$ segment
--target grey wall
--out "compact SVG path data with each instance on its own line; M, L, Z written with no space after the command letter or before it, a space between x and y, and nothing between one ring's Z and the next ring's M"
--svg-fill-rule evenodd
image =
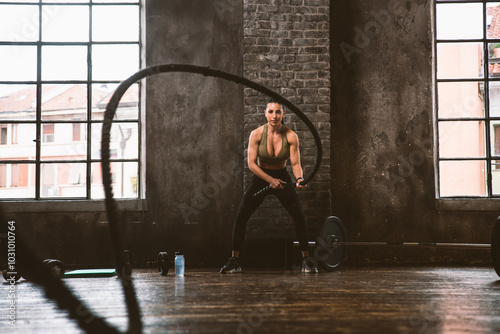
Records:
M332 67L333 102L332 113L332 174L333 212L346 222L351 240L490 243L491 228L498 211L486 201L476 204L466 201L454 206L435 199L432 76L431 1L383 0L346 0L333 2ZM349 253L352 261L427 262L489 262L489 251L440 250L388 248L351 248Z
M193 264L221 263L230 253L232 224L242 191L243 165L243 100L242 95L243 87L220 79L208 78L195 74L174 73L154 77L147 81L146 104L147 135L146 140L146 168L147 174L146 195L148 203L147 224L154 224L158 230L152 238L155 247L147 247L151 255L155 249L172 252L180 247ZM147 16L146 65L165 63L181 63L208 66L235 74L242 75L242 5L240 1L225 2L222 8L217 2L200 0L188 1L148 1L146 9Z

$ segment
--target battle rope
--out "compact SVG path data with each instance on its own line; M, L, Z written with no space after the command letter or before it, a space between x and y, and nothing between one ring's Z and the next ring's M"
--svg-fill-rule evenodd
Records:
M117 267L120 272L124 272L127 264L127 257L123 251L123 241L118 215L117 207L113 197L112 184L112 177L110 169L110 134L112 123L116 110L121 99L129 87L136 82L146 77L162 73L173 72L185 72L201 74L205 76L216 77L240 84L265 94L285 106L299 117L304 122L311 132L315 140L317 151L315 163L312 170L304 179L304 184L306 184L311 180L318 170L322 159L322 149L320 137L314 126L304 113L297 108L294 104L279 94L259 84L240 76L207 67L184 64L162 64L149 67L139 71L121 83L117 88L111 98L106 108L102 130L101 148L102 156L102 166L103 182L105 193L107 214L110 228ZM131 279L126 275L122 275L122 281L130 318L129 326L137 330L141 328L140 312Z
M130 275L127 274L128 254L124 251L121 225L118 218L118 210L113 196L110 166L110 134L112 122L120 100L130 86L143 78L157 74L169 72L184 72L197 73L206 76L217 77L249 87L268 96L285 106L302 120L312 133L316 143L317 150L315 163L312 170L303 181L306 185L313 177L319 168L322 157L322 148L319 136L313 124L297 107L285 98L261 85L239 76L207 67L182 64L165 64L149 67L139 71L121 83L113 94L106 108L101 140L103 182L105 193L105 202L110 230L110 232L117 270L124 292L129 318L128 333L142 333L142 327L141 314ZM88 333L120 333L117 329L110 325L103 319L92 312L64 283L61 279L53 276L49 268L43 264L36 252L18 232L17 236L18 262L22 264L22 271L35 283L44 288L47 298L54 300L59 308L68 312L70 318L75 319L80 327ZM7 225L4 213L0 205L0 220L4 223L0 232L0 244L4 244L7 234L3 232Z

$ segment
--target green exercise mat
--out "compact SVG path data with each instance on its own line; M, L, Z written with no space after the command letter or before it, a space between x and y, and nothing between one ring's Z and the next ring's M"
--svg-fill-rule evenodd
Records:
M63 278L76 278L97 277L111 277L116 275L116 270L114 269L78 269L80 270L75 270L67 272L64 274Z

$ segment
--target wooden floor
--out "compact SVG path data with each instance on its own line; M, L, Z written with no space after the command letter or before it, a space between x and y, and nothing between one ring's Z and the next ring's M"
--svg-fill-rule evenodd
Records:
M187 269L185 277L159 276L154 269L138 269L133 272L134 282L143 314L144 333L500 333L500 279L492 268L430 268L388 267L354 268L344 267L341 271L310 274L281 270L245 270L242 274L220 275L217 269ZM16 328L10 328L7 322L9 300L7 296L9 286L4 280L0 287L0 333L11 333L81 333L80 329L50 302L45 299L43 291L29 282L21 280L16 286ZM113 278L74 278L64 280L90 307L122 331L127 328L127 316L118 279Z

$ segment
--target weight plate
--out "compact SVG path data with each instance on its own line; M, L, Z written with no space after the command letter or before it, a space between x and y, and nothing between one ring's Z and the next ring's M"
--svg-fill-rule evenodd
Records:
M345 242L346 240L345 228L342 222L338 217L330 216L326 220L321 229L317 239L317 245L314 252L315 258L322 263L323 267L328 271L334 271L340 268L344 261L346 253L346 246L337 244L340 242Z
M495 270L498 276L499 275L500 277L500 215L496 220L493 229L492 233L491 248L491 253L493 265Z
M123 269L118 266L115 267L116 274L121 277L130 277L132 273L132 267L133 259L132 254L131 252L127 250L123 250L122 253L122 261L124 261Z
M49 267L51 271L52 274L57 277L63 277L65 272L65 265L60 261L55 259L51 259L51 260L44 261L43 264Z
M169 266L168 257L168 253L166 252L160 252L158 255L157 263L158 267L158 271L160 275L165 276L168 274Z

